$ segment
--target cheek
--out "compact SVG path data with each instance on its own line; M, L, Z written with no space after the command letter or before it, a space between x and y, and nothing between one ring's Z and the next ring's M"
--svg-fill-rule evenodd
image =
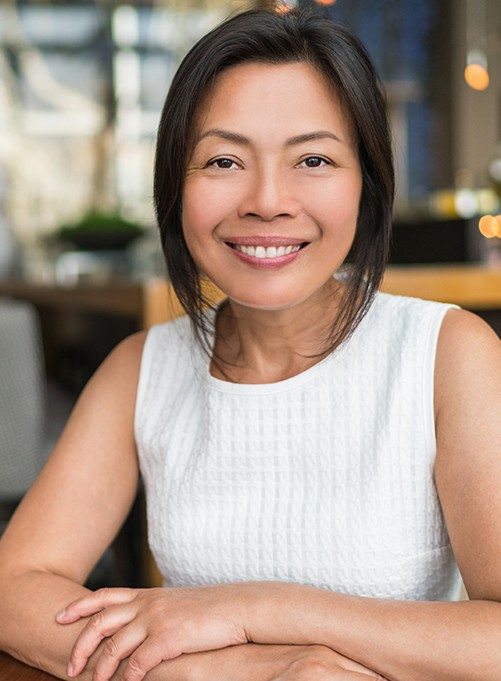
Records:
M211 233L214 229L231 211L234 206L234 198L232 192L226 186L224 192L213 183L205 181L187 180L182 200L182 219L183 231L186 241L196 242Z
M323 228L336 234L352 232L356 228L361 192L361 179L356 176L348 176L329 183L315 185L310 183L308 193L304 195L304 205L307 209L319 222Z

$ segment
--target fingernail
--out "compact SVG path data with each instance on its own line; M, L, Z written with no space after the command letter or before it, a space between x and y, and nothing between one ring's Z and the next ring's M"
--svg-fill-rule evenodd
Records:
M74 675L74 667L72 663L69 663L67 667L67 675L71 677Z
M56 614L56 620L59 620L57 621L64 619L64 618L66 615L66 611L64 608L63 610Z

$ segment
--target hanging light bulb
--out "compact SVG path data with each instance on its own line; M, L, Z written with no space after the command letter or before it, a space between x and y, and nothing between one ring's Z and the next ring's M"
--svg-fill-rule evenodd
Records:
M467 63L464 74L465 79L468 85L472 88L479 91L486 90L490 83L488 68L487 58L485 54L482 50L475 49L468 51L467 58Z

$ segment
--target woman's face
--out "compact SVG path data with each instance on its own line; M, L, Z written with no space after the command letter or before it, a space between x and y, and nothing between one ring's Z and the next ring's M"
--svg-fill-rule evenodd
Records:
M360 166L350 126L337 98L319 71L305 63L273 65L258 63L248 63L229 68L221 73L197 115L193 152L188 162L183 195L183 232L187 246L198 267L232 300L244 306L270 310L287 309L330 287L332 276L347 256L354 238L362 183ZM296 245L306 243L299 251Z

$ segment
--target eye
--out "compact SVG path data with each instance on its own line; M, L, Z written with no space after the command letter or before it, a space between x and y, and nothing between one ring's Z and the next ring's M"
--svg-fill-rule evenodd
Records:
M320 164L332 165L330 161L319 156L309 156L301 161L300 163L305 163L307 168L313 168L324 167Z
M207 167L213 167L219 169L224 169L222 170L231 169L231 165L236 165L236 162L229 158L223 157L212 160L207 163Z

